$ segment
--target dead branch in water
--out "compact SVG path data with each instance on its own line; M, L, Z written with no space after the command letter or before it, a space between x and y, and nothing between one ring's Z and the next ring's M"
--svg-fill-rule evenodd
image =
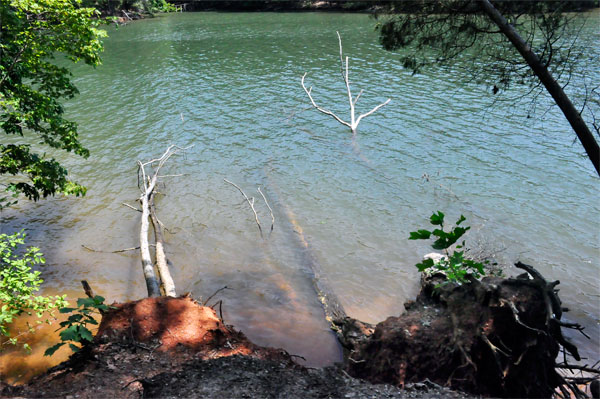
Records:
M273 231L274 227L275 218L274 217L273 211L268 202L264 194L261 190L259 186L257 189L259 193L260 193L264 200L266 205L268 208L269 209L272 221L270 231Z
M262 238L264 238L262 228L259 220L258 215L254 206L255 201L253 196L251 201L250 199L240 187L234 183L226 179L224 179L224 181L232 185L239 190L246 200L250 206L254 214L256 223L258 227L261 237Z
M338 31L337 33L339 44L341 71L342 75L347 91L350 110L350 123L343 120L331 111L320 107L317 105L312 96L312 87L307 89L304 82L307 72L302 76L301 83L304 90L308 96L313 106L320 112L333 117L335 119L340 123L350 128L354 137L356 136L357 128L362 119L374 113L381 108L389 103L392 99L388 99L383 103L379 104L370 111L355 118L355 106L363 91L362 89L354 99L351 91L349 77L349 59L346 55L344 63L341 37Z
M149 222L149 218L153 218L155 230L161 228L154 211L154 216L152 216L153 199L160 170L172 156L192 147L190 146L184 148L174 145L170 145L160 157L146 162L137 161L138 167L138 186L142 192L139 199L142 209L140 233L140 249L143 271L146 282L149 297L157 296L161 296L159 281L156 277L149 249L148 236ZM160 258L165 263L158 266L159 277L162 282L167 296L175 296L175 289L172 278L166 264L166 257L164 254L164 244L161 231L160 245L157 238L156 251L157 262ZM153 168L153 172L150 175L146 170L147 167ZM158 237L158 233L154 235Z
M103 253L120 253L137 250L141 248L139 246L135 247L127 248L118 250L110 251L97 250L90 247L82 244L81 246L85 249L92 252ZM156 246L153 244L149 244L149 246Z
M138 212L142 212L143 211L131 205L126 203L122 203L122 205L123 205L130 208L131 209Z
M206 306L209 301L220 292L225 290L228 289L230 289L226 286L223 287L217 290L211 295L203 302L202 306Z

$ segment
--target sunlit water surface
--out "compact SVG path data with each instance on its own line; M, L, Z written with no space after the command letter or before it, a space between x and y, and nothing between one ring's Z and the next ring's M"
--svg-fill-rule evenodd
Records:
M156 157L170 144L195 147L170 161L165 173L185 175L165 178L157 201L159 216L169 230L165 237L178 291L204 299L223 286L229 287L215 298L222 299L224 320L245 332L255 343L285 348L290 353L303 356L309 365L327 365L342 358L312 287L309 262L314 259L350 315L372 323L402 312L402 304L417 293L419 276L414 266L429 249L427 243L406 240L411 229L426 228L431 211L444 210L452 222L463 212L472 228L466 243L496 255L505 264L519 260L536 266L549 279L559 279L563 304L573 310L566 317L587 326L592 341L572 336L592 361L598 360L600 182L561 112L543 95L533 117L528 120L529 105L501 102L490 107L494 98L487 86L466 83L458 71L431 71L415 76L401 67L397 55L380 49L372 20L366 15L326 13L275 14L186 13L135 22L118 29L110 28L102 65L95 70L82 65L75 68L75 81L82 94L68 104L68 115L79 123L82 141L92 154L87 160L59 153L75 179L89 187L85 198L54 198L34 203L23 201L0 215L2 233L26 229L29 243L40 247L47 256L45 293L66 292L71 300L84 295L78 281L85 279L110 302L142 298L146 292L137 252L117 254L90 252L82 246L108 251L138 246L139 214L121 204L138 199L136 161ZM391 97L392 103L361 122L355 148L349 130L311 107L299 81L305 71L316 101L347 119L347 97L340 77L336 30L340 31L350 63L350 78L355 92L365 90L357 106L360 113ZM66 352L51 360L40 355L57 339L52 326L36 334L33 357L10 351L1 357L1 373L12 380L28 376L67 356ZM263 228L268 231L271 217L256 188L260 186L274 208L275 230L261 239L248 203L224 178L237 183L255 200ZM589 41L589 59L599 59L598 11L593 13L581 40ZM598 83L600 76L597 64L585 72ZM300 228L309 248L302 246Z

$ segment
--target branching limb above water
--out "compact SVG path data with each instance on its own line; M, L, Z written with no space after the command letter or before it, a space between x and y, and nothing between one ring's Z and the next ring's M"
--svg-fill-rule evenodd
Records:
M362 89L354 99L351 91L349 77L349 58L346 56L344 61L341 37L338 31L337 33L339 44L340 61L341 73L346 87L350 110L350 122L345 121L332 112L317 105L312 96L312 87L307 89L304 82L307 72L302 76L301 83L304 90L308 96L313 106L319 111L327 115L330 115L340 123L350 128L354 137L356 134L358 125L362 119L374 113L381 108L389 103L392 99L388 99L383 103L379 104L370 111L355 118L355 106L363 91Z

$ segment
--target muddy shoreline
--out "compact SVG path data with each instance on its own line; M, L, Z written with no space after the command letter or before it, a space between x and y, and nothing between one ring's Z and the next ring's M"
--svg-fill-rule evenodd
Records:
M566 397L589 398L589 382L598 380L598 373L581 373L573 380L566 371L571 363L557 363L560 350L578 360L577 348L563 336L561 328L570 327L560 321L563 310L555 290L559 282L548 282L530 266L517 264L528 272L512 278L488 277L465 284L445 283L445 276L437 274L423 278L421 291L415 300L408 302L402 315L389 318L375 326L347 317L332 320L332 327L344 349L344 362L333 367L315 369L298 365L294 356L282 349L262 347L254 344L232 326L226 325L214 309L202 305L189 297L155 297L119 304L105 313L93 341L66 361L21 386L0 385L0 397L222 397L316 398L321 397L465 398L478 397L550 397L559 392Z
M427 398L432 396L444 398L469 398L473 397L429 382L407 385L403 389L389 384L376 385L351 377L341 365L319 369L307 368L296 363L293 356L281 349L260 347L252 343L240 332L224 324L215 311L185 296L177 298L159 297L113 305L114 309L105 314L93 342L64 362L22 386L0 385L0 397L76 397L83 398L116 397L136 398L143 397L200 397L221 398L246 397L279 398L299 397L308 398L334 397L371 398Z

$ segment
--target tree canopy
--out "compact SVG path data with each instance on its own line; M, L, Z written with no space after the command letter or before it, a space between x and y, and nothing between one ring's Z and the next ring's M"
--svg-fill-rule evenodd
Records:
M487 81L495 94L515 83L527 85L529 93L546 89L563 112L581 142L596 170L600 174L598 145L590 127L599 135L600 87L596 81L586 88L585 101L577 110L564 92L573 67L586 52L577 42L580 27L573 23L573 16L566 12L591 2L558 1L468 0L423 0L416 2L393 2L387 10L387 15L379 18L380 41L386 50L405 49L400 58L404 66L416 72L427 66L450 64L461 58L466 78ZM581 117L585 113L587 125Z
M80 195L85 194L85 188L69 179L67 170L54 159L33 151L30 142L19 143L18 136L37 135L40 144L63 150L87 157L90 153L79 141L76 123L64 119L64 109L59 100L72 98L78 92L70 79L72 73L58 62L57 57L64 57L73 62L81 61L94 66L99 65L102 46L100 39L106 32L97 28L100 22L96 9L80 7L80 0L0 0L0 128L8 135L17 137L10 139L11 144L0 144L0 173L15 176L3 179L5 189L16 195L21 193L30 199L36 200L59 192Z

